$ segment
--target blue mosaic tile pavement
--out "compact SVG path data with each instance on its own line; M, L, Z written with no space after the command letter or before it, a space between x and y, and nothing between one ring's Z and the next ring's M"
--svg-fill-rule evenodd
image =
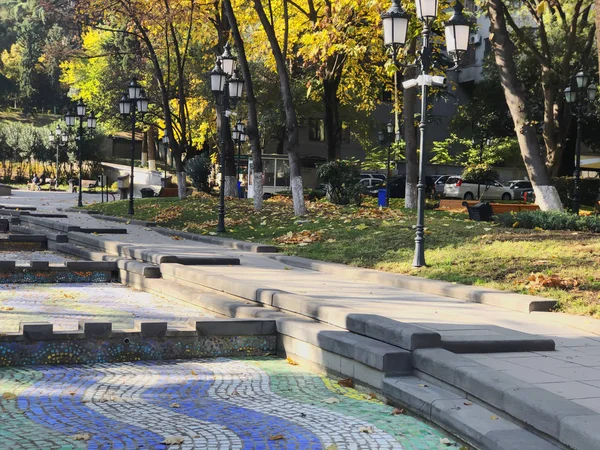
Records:
M437 430L413 417L402 414L392 414L393 408L353 389L339 386L336 382L275 358L232 359L218 358L183 361L100 364L89 366L38 366L23 368L0 368L0 448L21 449L266 449L369 449L436 450L460 447Z

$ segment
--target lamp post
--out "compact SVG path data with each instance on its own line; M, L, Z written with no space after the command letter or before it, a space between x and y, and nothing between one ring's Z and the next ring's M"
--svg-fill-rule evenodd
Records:
M391 50L394 67L396 68L394 75L394 136L397 143L400 139L399 117L398 104L398 89L397 78L398 66L397 59L398 51L403 48L406 42L409 19L409 15L402 7L399 0L392 0L392 4L388 10L381 15L383 29L384 45Z
M87 129L91 131L95 129L96 125L96 119L93 111L86 117L86 110L87 108L81 97L76 106L76 111L74 114L70 108L65 116L65 121L69 129L73 127L77 118L79 119L78 134L77 138L78 144L78 166L79 170L78 185L78 207L83 207L82 196L82 167L83 151L84 129L84 120L86 120Z
M574 106L571 109L572 114L576 117L577 123L577 131L575 155L575 165L574 176L575 180L573 194L573 212L578 216L581 202L580 180L581 176L581 154L582 132L582 125L583 117L589 115L591 110L591 106L595 100L597 92L597 87L591 81L590 77L581 70L570 80L570 84L564 91L565 99L569 105Z
M136 112L139 112L142 116L148 111L148 101L142 88L134 76L128 86L128 91L123 94L119 102L119 108L120 114L124 117L131 116L131 122L130 172L129 201L128 214L134 216L134 170L135 148L135 136Z
M398 137L394 134L394 125L391 121L387 123L385 131L378 131L378 139L380 146L387 146L387 162L386 185L386 199L385 206L389 208L390 196L390 191L389 187L391 176L391 170L390 166L391 162L391 150L392 144L394 140L398 141Z
M239 120L238 120L232 132L232 138L234 142L237 146L237 180L240 184L241 172L241 147L242 143L246 141L247 137L246 130L244 124Z
M210 77L211 89L215 97L216 104L221 106L221 121L220 138L221 154L220 158L221 174L220 196L219 203L217 232L222 233L226 232L225 225L225 165L226 145L228 141L228 134L230 130L229 116L231 115L230 107L234 108L242 95L244 81L236 68L236 61L235 57L231 55L229 44L225 44L224 54L217 58L215 66L210 73Z
M56 186L58 186L59 166L59 152L61 143L66 143L68 139L68 135L62 131L58 123L54 132L50 131L49 138L50 142L55 143L56 149Z
M421 89L421 119L419 125L420 154L419 161L417 220L415 242L415 253L413 261L413 267L421 267L426 265L424 251L424 231L425 187L423 174L425 161L428 93L429 86L445 87L445 78L428 74L431 68L431 31L433 24L437 17L438 7L438 0L416 0L416 8L417 16L422 24L422 47L420 53L420 74L415 80L408 80L403 83L405 90L419 85ZM451 70L458 68L462 56L468 49L470 29L470 24L468 20L462 13L463 7L459 0L454 5L453 15L445 26L446 48L447 53L453 57L455 65ZM382 15L384 35L384 44L392 50L395 59L398 51L405 44L408 25L408 15L401 7L398 0L392 0L392 5L388 11Z
M163 135L162 139L164 155L164 177L163 188L167 188L167 156L169 145L169 138L167 133L165 129L165 133Z

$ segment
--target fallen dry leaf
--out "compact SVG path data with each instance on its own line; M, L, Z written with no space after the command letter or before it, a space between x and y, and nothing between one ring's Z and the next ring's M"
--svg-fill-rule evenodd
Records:
M287 359L286 357L286 362L287 360L288 364L293 365L298 365L298 363L291 358L289 356Z
M395 408L391 413L391 415L400 415L404 413L404 411L403 409Z
M496 416L493 415L489 417L491 418L489 419L493 420L497 420L500 419Z
M473 405L473 403L469 401L465 401L463 404L467 406L469 406Z
M441 438L440 440L440 444L443 445L448 446L453 445L452 441L450 439L446 438Z
M163 439L162 444L169 445L178 445L183 443L184 441L184 437L180 436L166 436L164 440Z
M14 307L10 306L2 306L1 308L0 306L0 310L9 311L14 310Z
M176 403L171 403L169 406L172 408L180 408L180 404Z
M183 240L183 238L179 236L173 235L172 234L171 239L176 240Z
M422 388L427 387L429 386L426 384L418 384L418 387Z
M338 450L338 446L336 444L332 444L327 447L326 446L326 450Z
M334 397L331 397L324 400L323 401L324 403L331 404L340 403L340 400Z
M91 439L92 435L88 433L79 433L72 436L73 439L79 441L87 441Z
M339 380L338 379L338 384L341 386L349 388L353 388L354 384L352 378L347 378Z
M277 440L281 440L285 439L285 436L281 434L277 434L272 436L271 437L270 435L269 440L273 441Z
M371 426L364 426L366 427L362 427L358 430L361 432L371 434L374 432L374 428Z
M191 374L195 376L198 374L193 370L191 370Z
M12 400L16 398L17 397L14 393L10 392L5 392L2 394L2 398L5 400Z

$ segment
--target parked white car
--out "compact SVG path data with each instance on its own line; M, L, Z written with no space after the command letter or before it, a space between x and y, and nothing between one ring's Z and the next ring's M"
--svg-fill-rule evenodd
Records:
M475 183L467 183L459 176L452 176L447 179L444 185L444 196L450 198L458 198L468 200L472 200L477 198L478 190L478 185ZM497 181L493 180L487 184L483 184L479 185L479 190L482 200L512 200L514 196L514 191Z

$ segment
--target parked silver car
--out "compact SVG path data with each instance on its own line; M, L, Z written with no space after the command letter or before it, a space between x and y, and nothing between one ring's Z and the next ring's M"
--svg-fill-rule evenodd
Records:
M463 181L462 177L458 176L450 176L444 185L444 196L450 198L458 198L468 200L472 200L477 198L478 190L478 183L467 183ZM513 191L496 180L493 180L487 183L479 185L479 192L482 200L511 200L515 197Z
M533 188L530 180L509 180L506 184L509 188L513 190L514 193L513 198L518 199L522 199L525 192L532 192Z

